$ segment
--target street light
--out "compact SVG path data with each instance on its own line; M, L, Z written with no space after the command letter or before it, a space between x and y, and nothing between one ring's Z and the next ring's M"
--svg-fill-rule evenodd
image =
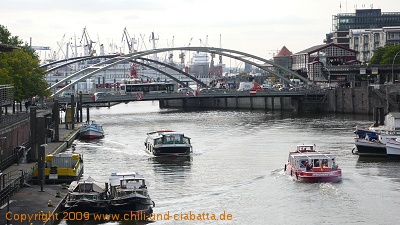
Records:
M395 55L392 63L392 73L393 85L395 82L394 71L393 67L394 69L394 65L395 59L400 52L399 50Z

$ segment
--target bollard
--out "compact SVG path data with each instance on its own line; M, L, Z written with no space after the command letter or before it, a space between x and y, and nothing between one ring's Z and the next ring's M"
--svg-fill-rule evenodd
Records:
M60 192L57 191L55 197L60 198L61 196Z
M47 205L48 207L52 207L53 205L52 201L50 200L49 200Z

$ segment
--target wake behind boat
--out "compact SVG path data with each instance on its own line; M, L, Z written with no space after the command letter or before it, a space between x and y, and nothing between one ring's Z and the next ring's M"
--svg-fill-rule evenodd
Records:
M289 153L289 157L284 169L287 174L289 174L297 180L300 181L309 183L326 182L339 182L341 179L342 172L340 168L336 165L335 160L335 156L327 152L322 152L316 151L315 145L298 145L296 151Z
M171 130L160 130L151 132L146 135L148 135L144 143L146 147L147 152L156 156L188 156L192 151L192 146L190 140L190 138L186 136L182 133Z
M81 125L79 133L79 138L84 139L93 139L100 138L104 137L104 131L101 124L94 123L93 120L91 124L87 122Z

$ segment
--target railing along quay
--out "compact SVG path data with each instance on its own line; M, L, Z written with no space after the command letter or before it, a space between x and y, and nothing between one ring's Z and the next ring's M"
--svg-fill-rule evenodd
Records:
M34 168L32 168L28 170L30 171L18 170L12 171L7 173L7 174L0 173L0 187L1 185L0 192L0 205L4 205L8 202L10 197L14 195L18 190L26 185L26 181L30 180L32 176Z

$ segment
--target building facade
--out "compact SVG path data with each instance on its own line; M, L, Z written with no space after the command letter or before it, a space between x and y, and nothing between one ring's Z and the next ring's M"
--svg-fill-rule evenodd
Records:
M349 33L349 44L350 48L359 52L357 59L363 63L364 63L370 60L374 54L377 48L386 46L391 45L395 45L400 44L400 26L395 27L387 27L372 29L351 29Z
M356 13L341 13L332 16L332 28L333 34L332 39L333 43L341 45L347 48L350 48L349 39L349 33L351 29L370 29L388 27L400 26L400 12L381 12L381 9L356 9Z
M346 84L349 80L347 72L339 73L332 73L331 70L332 68L344 66L349 65L359 64L359 61L357 61L357 51L343 47L343 46L332 43L327 44L317 45L299 52L292 55L292 70L293 70L302 75L307 77L310 80L315 83L336 83L339 85Z

